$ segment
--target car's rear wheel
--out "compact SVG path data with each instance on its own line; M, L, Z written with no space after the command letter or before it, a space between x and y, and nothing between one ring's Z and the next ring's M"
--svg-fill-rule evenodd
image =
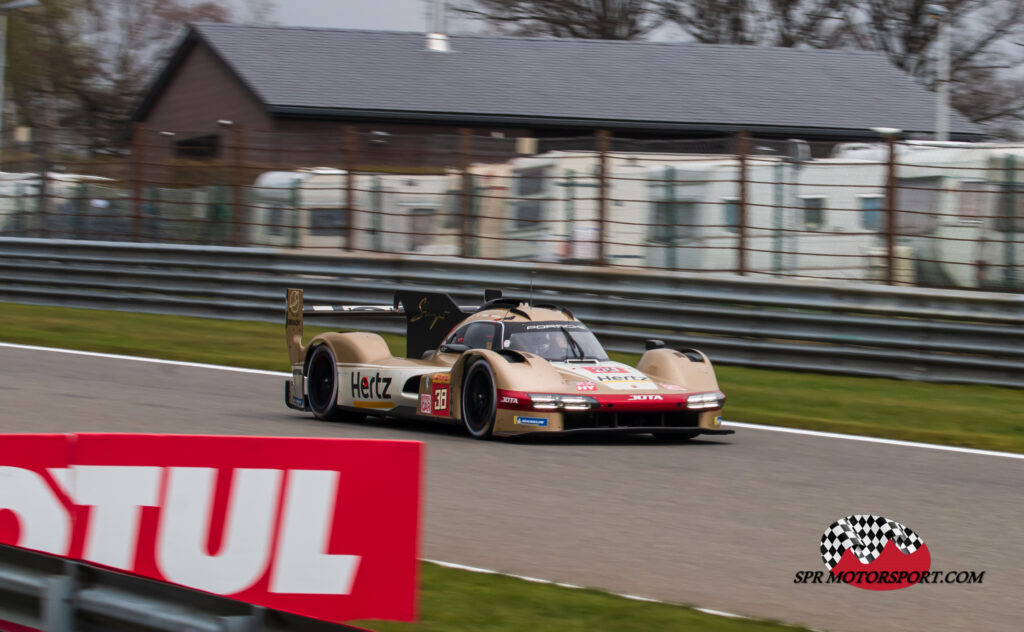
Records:
M467 430L474 438L485 439L491 436L496 415L496 391L493 371L486 360L481 359L472 363L467 369L463 383L461 403L462 419Z
M341 410L337 405L338 389L338 374L336 360L332 351L328 345L324 344L315 348L308 363L306 373L308 398L310 407L313 413L318 419L331 421L359 421L366 416Z

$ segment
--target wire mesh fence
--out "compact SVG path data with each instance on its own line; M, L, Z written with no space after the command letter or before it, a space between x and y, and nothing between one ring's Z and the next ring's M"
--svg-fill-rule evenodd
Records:
M613 138L609 133L569 138L527 138L501 135L400 133L340 127L329 133L247 131L238 126L213 133L153 131L137 125L129 150L99 156L58 140L27 145L5 137L0 190L0 235L235 245L329 252L411 253L509 260L560 262L786 278L811 278L1018 291L1024 284L1020 268L1024 253L1024 145L907 142L842 144L751 138L744 134L702 139Z

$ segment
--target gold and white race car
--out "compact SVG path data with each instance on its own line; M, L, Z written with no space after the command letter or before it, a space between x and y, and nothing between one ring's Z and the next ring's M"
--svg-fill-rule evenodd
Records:
M459 308L447 294L409 290L397 290L393 306L303 306L303 290L288 289L286 335L293 376L285 384L285 401L290 408L311 412L319 419L356 421L374 415L461 423L474 438L540 433L648 433L663 439L684 439L703 434L730 434L734 431L722 428L720 413L725 400L708 359L701 351L668 349L658 340L649 340L636 368L611 360L592 332L566 309L550 304L537 304L489 290L481 307ZM334 332L317 335L306 345L302 345L303 317L320 316L405 317L407 325L407 358L393 356L385 340L377 334L364 332Z

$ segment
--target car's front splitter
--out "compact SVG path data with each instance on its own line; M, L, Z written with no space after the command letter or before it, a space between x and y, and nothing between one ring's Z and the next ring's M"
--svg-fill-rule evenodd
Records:
M728 435L736 433L733 429L694 427L679 427L645 426L643 427L606 427L578 428L556 431L541 430L511 433L495 433L495 435L519 438L533 436L561 436L642 434L650 434L654 433L665 436L675 436L680 438L689 437L695 437L701 435Z

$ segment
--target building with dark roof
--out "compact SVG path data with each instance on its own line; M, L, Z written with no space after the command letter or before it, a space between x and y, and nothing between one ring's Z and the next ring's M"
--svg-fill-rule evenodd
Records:
M800 138L811 141L839 142L879 138L872 126L896 127L911 136L931 137L935 119L935 95L893 65L881 53L680 43L460 36L447 37L447 50L431 50L423 34L208 24L191 25L174 54L142 99L133 117L152 131L174 132L178 153L222 155L227 121L261 137L250 142L272 148L313 138L322 145L343 145L342 126L370 135L445 135L469 127L474 135L491 138L588 136L605 129L618 138L713 138L745 131L761 138ZM951 140L977 140L983 136L979 128L954 111L949 125ZM458 150L452 144L425 148L441 152Z

